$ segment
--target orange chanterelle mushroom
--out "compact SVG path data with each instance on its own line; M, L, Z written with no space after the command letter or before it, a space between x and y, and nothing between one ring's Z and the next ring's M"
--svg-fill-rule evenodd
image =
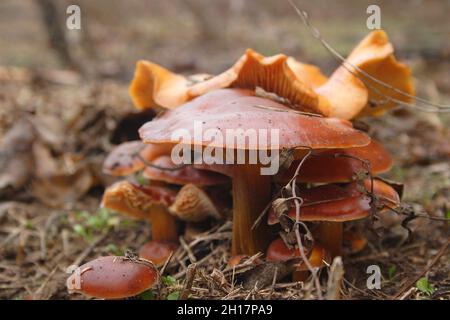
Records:
M317 67L299 62L293 58L282 54L269 57L265 57L250 49L230 68L219 75L196 82L147 61L138 61L135 74L129 90L134 103L139 108L162 107L172 109L194 98L214 90L230 87L252 89L259 87L287 100L292 108L313 112L326 116L349 119L364 115L378 115L391 108L399 102L411 102L414 91L410 69L395 59L393 46L384 31L378 30L372 32L358 44L348 57L346 64L341 66L328 78L322 74ZM365 75L373 77L384 82L387 86L373 80ZM397 90L403 91L406 95L399 94Z

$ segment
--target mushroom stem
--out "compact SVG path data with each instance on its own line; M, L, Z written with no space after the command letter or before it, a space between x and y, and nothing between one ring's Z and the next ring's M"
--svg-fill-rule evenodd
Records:
M176 218L170 214L167 208L163 205L158 205L151 209L148 220L150 222L152 230L152 240L161 241L177 242L178 240L177 231Z
M232 247L232 255L237 255L242 254L251 255L265 251L270 240L267 233L269 228L264 224L260 224L256 229L252 230L252 226L267 204L271 199L270 176L260 174L260 166L253 164L234 165L233 186L233 224Z
M324 221L320 222L317 228L314 233L315 239L320 242L323 246L331 255L331 259L334 259L334 257L342 255L343 231L343 226L342 222L332 222Z

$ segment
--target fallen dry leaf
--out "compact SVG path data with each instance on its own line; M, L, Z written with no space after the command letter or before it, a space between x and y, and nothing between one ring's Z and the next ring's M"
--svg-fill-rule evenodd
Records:
M35 139L35 131L28 119L23 119L16 123L6 134L0 142L0 196L21 188L26 184L33 168L33 159L31 154L29 151Z

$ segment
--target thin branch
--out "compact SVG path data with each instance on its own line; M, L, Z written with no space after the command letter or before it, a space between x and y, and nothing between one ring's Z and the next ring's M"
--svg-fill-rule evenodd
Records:
M400 105L406 106L428 112L450 112L450 105L437 104L423 98L411 95L380 80L372 76L360 68L350 63L329 44L321 35L319 30L311 24L307 12L298 8L298 6L294 4L293 0L288 0L290 4L295 10L300 17L303 23L309 30L314 38L316 38L332 55L335 59L342 63L342 65L345 69L363 82L367 87L386 99ZM421 105L405 102L384 94L372 85L367 82L367 79L369 79L377 84L398 94L409 99L416 100L424 105Z

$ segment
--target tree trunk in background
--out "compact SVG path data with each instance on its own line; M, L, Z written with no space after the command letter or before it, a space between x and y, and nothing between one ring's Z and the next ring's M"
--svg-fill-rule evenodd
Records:
M71 53L71 50L67 41L65 33L65 28L66 24L63 18L64 16L60 10L58 10L58 6L54 0L35 0L40 9L45 27L47 30L50 44L57 54L62 64L68 66L68 67L77 71L82 72L82 66L74 57Z

